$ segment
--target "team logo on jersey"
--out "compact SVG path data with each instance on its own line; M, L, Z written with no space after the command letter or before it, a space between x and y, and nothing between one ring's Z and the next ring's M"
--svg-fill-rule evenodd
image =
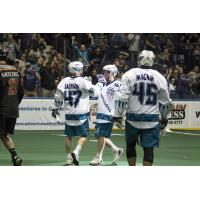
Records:
M110 86L107 90L107 96L109 101L112 101L115 91L115 89L111 87Z

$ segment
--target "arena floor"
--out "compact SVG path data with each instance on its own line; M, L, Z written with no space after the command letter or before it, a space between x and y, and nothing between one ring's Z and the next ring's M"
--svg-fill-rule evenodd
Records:
M64 139L62 131L16 131L14 138L16 146L18 153L23 159L23 165L28 166L64 166L66 157L65 159ZM155 150L155 159L154 166L200 166L200 132L189 131L185 132L179 132L171 132L166 135L161 137L160 148ZM96 152L96 147L97 143L93 132L91 132L88 141L81 152L80 163L81 166L87 166L95 154ZM10 156L1 143L0 146L0 166L8 166L12 165L10 160ZM113 142L120 147L125 148L124 136L124 132L114 131L112 137ZM112 152L107 148L105 148L103 159L105 163L102 165L109 166L113 158ZM125 151L118 162L118 166L127 166ZM142 150L138 145L138 154L137 165L142 165ZM75 144L76 139L75 137L74 144Z

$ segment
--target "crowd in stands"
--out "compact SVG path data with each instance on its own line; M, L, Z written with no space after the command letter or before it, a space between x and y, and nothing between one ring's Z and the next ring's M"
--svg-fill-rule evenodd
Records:
M98 33L54 34L39 34L35 33L17 34L5 34L0 34L0 48L6 48L8 52L7 62L18 67L23 78L25 91L25 96L30 97L53 97L56 87L60 80L69 75L66 67L70 61L77 60L81 61L85 65L84 76L91 80L94 85L97 81L98 75L102 73L102 67L107 64L115 64L119 71L119 78L128 70L137 66L137 58L140 51L144 49L153 51L156 55L154 67L164 75L168 81L172 99L183 99L200 98L200 34L190 33L183 34L183 33L176 34L170 33L147 34L131 33L126 34L116 33Z

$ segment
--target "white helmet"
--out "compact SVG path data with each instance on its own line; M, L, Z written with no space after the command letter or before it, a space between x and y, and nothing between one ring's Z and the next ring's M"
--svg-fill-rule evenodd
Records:
M153 52L148 50L143 50L139 55L138 59L138 63L139 67L142 66L147 66L152 67L154 63L154 59L155 57Z
M110 71L112 76L115 77L117 75L118 71L117 67L114 65L105 65L103 68L103 70L108 71Z
M69 72L72 74L76 74L80 75L82 73L83 69L83 64L81 62L77 61L72 61L74 62L70 62L68 66Z

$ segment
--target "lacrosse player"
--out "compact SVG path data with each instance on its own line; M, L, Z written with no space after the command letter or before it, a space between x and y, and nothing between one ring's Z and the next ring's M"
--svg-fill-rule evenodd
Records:
M170 111L171 107L171 101L169 95L167 82L163 75L162 75L157 71L151 69L153 65L154 61L154 53L151 51L144 50L139 54L138 64L138 68L131 69L124 74L121 81L121 86L117 97L115 115L116 119L121 117L123 111L126 110L125 137L126 135L126 154L129 165L133 166L136 165L136 145L139 139L140 144L143 148L144 153L143 160L143 165L148 166L153 164L154 156L154 147L159 147L160 129L164 129L167 124L167 116ZM159 125L159 123L159 113L161 117ZM159 111L159 102L161 106Z
M65 145L67 156L66 165L79 165L79 158L81 150L87 139L89 126L88 120L89 114L89 96L95 96L95 92L98 92L98 89L87 80L84 79L81 75L83 71L83 64L78 61L74 61L69 64L68 68L71 75L70 77L67 77L62 80L57 87L55 98L55 105L57 108L52 110L52 115L54 118L58 118L60 108L65 110L65 132L64 132L66 136L65 141ZM72 152L72 138L75 136L79 136L76 148Z
M6 62L8 53L7 50L0 49L0 139L11 155L12 162L14 166L21 166L22 164L22 159L19 157L15 148L14 142L9 136L9 134L13 135L17 118L19 117L19 105L23 98L24 93L21 75L18 70L15 66L8 65Z
M99 95L98 98L98 107L96 119L96 130L95 135L98 140L97 150L97 154L96 155L90 163L90 165L94 166L101 165L103 160L102 159L104 147L105 145L109 147L112 151L114 155L113 163L117 162L123 152L123 148L118 148L110 139L111 131L112 133L113 123L113 119L115 103L115 98L114 98L116 93L119 89L120 85L120 82L115 78L118 72L117 67L114 65L107 65L103 67L104 77L107 83L104 86L101 90Z

